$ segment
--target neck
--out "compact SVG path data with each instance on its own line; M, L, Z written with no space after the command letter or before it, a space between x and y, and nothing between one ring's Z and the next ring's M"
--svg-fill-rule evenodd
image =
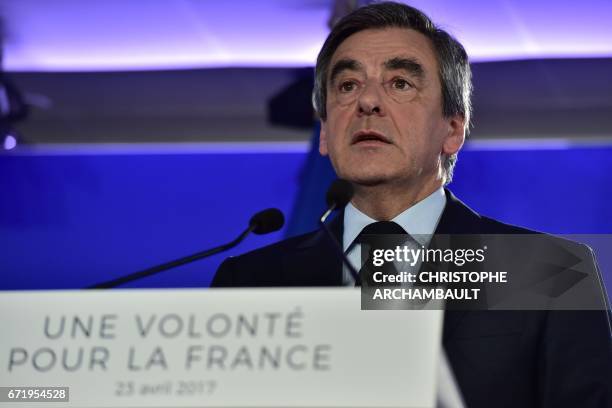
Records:
M351 202L359 210L370 217L378 221L390 221L404 211L427 197L442 186L442 181L438 180L435 182L420 186L398 186L383 184L372 186L355 185L355 194Z

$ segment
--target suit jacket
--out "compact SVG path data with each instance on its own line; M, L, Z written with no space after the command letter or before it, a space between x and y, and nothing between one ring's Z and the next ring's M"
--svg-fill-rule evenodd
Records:
M609 314L604 311L472 311L446 310L443 331L443 344L467 407L612 407L612 339ZM230 257L221 265L212 283L211 287L241 287L342 286L342 263L333 245L321 230L291 238L237 257ZM435 234L532 234L535 232L499 222L476 213L447 191L447 202ZM341 241L344 217L339 216L329 224L334 234ZM589 248L581 245L580 251L590 252Z

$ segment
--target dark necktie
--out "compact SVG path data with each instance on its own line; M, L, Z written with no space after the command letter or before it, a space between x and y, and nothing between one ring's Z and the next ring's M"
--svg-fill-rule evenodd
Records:
M376 285L372 277L375 272L382 272L383 275L393 275L397 273L396 269L393 262L385 262L380 266L375 266L373 254L375 250L395 250L396 246L401 246L406 240L407 236L407 232L397 223L390 221L381 221L367 225L357 237L356 242L361 243L361 257L362 267L359 272L362 282L367 282L368 286L372 286Z

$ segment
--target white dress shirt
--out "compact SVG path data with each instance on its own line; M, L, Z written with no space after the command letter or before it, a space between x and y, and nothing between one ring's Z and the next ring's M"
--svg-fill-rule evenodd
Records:
M391 220L398 224L420 244L425 246L429 245L428 238L434 233L446 204L446 195L442 187L430 195L404 211ZM345 207L344 218L343 249L351 262L358 271L361 266L361 257L360 253L361 245L355 242L355 240L363 229L368 225L377 221L365 214L350 203ZM344 266L343 281L345 285L350 286L354 285L354 280L347 267Z

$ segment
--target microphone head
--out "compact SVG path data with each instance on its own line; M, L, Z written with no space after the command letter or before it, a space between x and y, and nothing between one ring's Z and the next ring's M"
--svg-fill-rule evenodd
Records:
M354 190L352 184L345 180L341 179L336 179L331 185L328 190L326 196L326 201L327 205L331 208L332 206L338 209L345 207L350 201L354 193Z
M265 234L273 232L281 229L284 224L285 219L283 213L279 209L275 208L268 208L257 213L250 219L249 225L253 230L254 234Z

